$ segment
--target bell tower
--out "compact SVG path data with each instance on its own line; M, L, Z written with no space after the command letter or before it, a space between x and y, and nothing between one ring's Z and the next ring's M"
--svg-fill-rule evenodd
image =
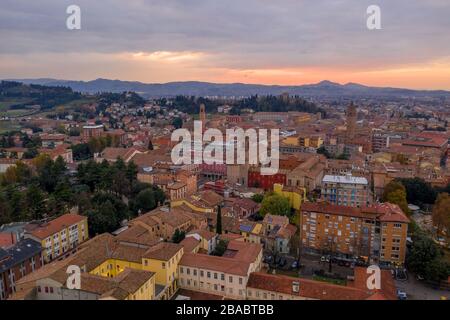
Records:
M199 119L202 123L202 130L204 133L206 126L206 109L204 104L201 104L200 106Z

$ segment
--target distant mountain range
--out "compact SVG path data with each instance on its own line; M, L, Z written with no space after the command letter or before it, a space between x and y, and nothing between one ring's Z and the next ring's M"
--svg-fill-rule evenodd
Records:
M177 82L173 82L161 84L150 84L139 82L102 79L98 79L90 81L82 81L60 80L43 78L39 79L10 79L14 81L22 82L26 84L37 84L51 86L66 86L70 87L75 91L86 93L109 92L116 92L133 91L147 98L154 97L169 97L179 95L208 96L237 97L255 95L279 95L286 92L292 95L296 95L315 98L322 97L326 98L343 97L359 97L412 98L423 98L427 97L440 98L450 98L450 91L436 90L432 91L424 90L411 90L411 89L372 87L354 83L348 83L343 85L329 81L323 81L316 84L293 86L250 84L237 83L223 84L193 81Z

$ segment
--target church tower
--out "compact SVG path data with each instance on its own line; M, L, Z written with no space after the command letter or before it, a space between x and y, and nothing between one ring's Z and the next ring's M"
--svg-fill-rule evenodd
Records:
M199 120L202 121L202 131L204 132L206 128L206 109L204 104L202 104L200 105Z
M357 111L356 106L352 103L348 106L346 114L347 123L346 136L346 143L350 145L353 141L355 137L356 126L357 118Z

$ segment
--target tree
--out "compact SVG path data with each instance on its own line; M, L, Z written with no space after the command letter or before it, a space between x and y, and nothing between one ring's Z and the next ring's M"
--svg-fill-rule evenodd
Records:
M172 122L172 125L176 128L174 129L178 129L182 127L183 125L183 121L180 117L176 117Z
M254 202L259 203L261 203L263 201L264 197L264 195L262 194L254 194L251 198Z
M439 194L433 207L432 217L433 223L437 228L438 235L445 229L450 231L450 197L448 193Z
M427 280L438 281L446 279L450 271L449 265L443 260L443 256L437 244L428 236L422 232L418 232L413 238L413 244L410 253L407 258L408 267L413 271L422 276Z
M144 213L149 211L155 209L156 207L155 195L152 189L148 188L141 191L138 194L134 200L134 210L132 210L136 213L140 212Z
M119 221L117 217L117 213L112 203L108 200L99 208L97 208L87 211L86 214L88 218L88 223L90 232L92 235L101 234L107 232L111 232L115 230L119 225Z
M176 243L180 243L185 237L185 231L181 231L177 228L174 233L172 237L172 242Z
M321 146L316 150L317 154L321 154L325 156L325 157L329 159L329 158L333 157L332 156L324 146Z
M261 204L261 206L260 213L264 216L269 213L271 214L278 215L282 215L286 216L290 215L291 210L290 206L289 201L288 199L280 195L274 194L273 193L265 196Z
M219 240L213 252L212 251L212 255L217 256L222 256L225 252L226 251L228 246L228 242L225 240L221 240L223 239Z
M39 186L33 184L28 187L26 191L25 196L26 209L28 212L28 218L32 220L37 220L42 219L45 213L44 196Z
M216 233L218 234L222 234L222 220L221 211L221 207L219 204L217 208L217 212L216 229Z
M437 193L435 189L428 183L422 179L415 177L417 178L412 178L398 179L397 181L401 183L405 187L407 198L408 203L412 203L420 206L424 204L432 204L436 201Z
M153 144L151 140L149 140L148 147L149 150L154 150L154 148Z
M28 150L24 152L23 157L25 159L32 159L36 157L39 153L36 148L29 148L31 149L26 149Z
M393 204L397 204L402 210L405 214L409 215L410 213L408 206L406 191L405 187L399 182L395 181L391 181L388 185L386 185L382 198L384 202L388 202Z

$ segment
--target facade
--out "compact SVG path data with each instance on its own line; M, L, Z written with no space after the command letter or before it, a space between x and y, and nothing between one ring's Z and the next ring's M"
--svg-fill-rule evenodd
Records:
M301 215L301 243L303 249L322 252L331 252L340 254L344 257L362 257L366 260L373 262L380 262L400 265L404 263L406 251L406 240L409 220L398 206L390 203L379 204L368 207L350 207L333 205L321 203L306 203L302 206Z
M183 289L218 295L233 299L246 299L246 288L249 276L253 272L259 271L261 267L262 255L262 250L261 245L232 240L229 242L227 250L222 257L195 253L185 253L179 264L179 285Z
M63 256L71 252L80 244L89 238L87 217L74 214L65 214L51 221L37 225L31 224L27 226L27 232L24 236L39 242L43 249L43 258L45 263L46 263Z
M83 140L87 141L91 139L91 138L98 137L102 136L102 135L104 131L104 127L101 123L100 125L87 125L83 126L81 134Z
M332 204L347 206L357 207L370 205L373 201L372 196L367 179L363 177L355 177L350 174L342 176L325 175L322 181L322 190L321 194L322 200L326 201Z
M24 239L5 249L0 248L0 300L5 300L12 294L16 292L16 284L18 280L40 268L43 264L42 254L41 256L42 248L39 242L29 239Z

